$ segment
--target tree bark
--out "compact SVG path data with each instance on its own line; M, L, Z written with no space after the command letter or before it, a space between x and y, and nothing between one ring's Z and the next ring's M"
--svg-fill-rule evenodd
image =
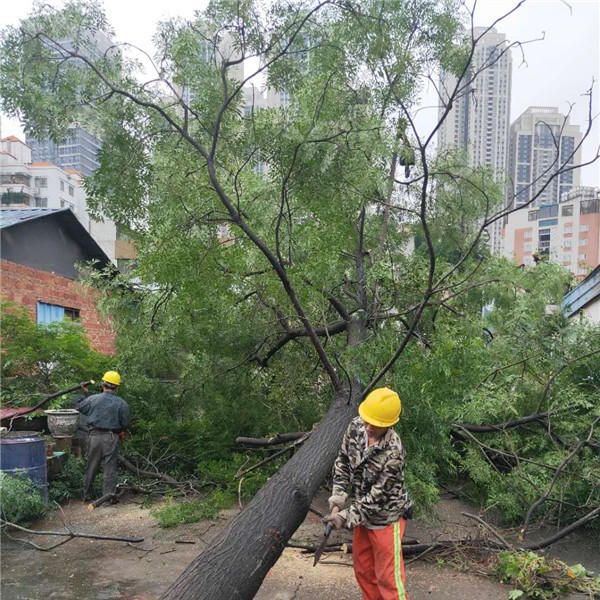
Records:
M327 414L302 447L270 480L259 492L246 508L186 569L170 588L161 596L161 600L248 600L253 598L260 587L265 576L278 559L292 535L306 517L311 500L329 471L338 453L343 435L351 419L357 414L356 408L363 389L355 383L352 387L346 385L337 393Z

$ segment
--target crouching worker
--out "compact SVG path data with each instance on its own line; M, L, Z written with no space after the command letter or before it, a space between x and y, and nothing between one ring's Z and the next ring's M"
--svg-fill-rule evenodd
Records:
M103 477L103 495L116 493L117 477L117 467L120 443L125 435L124 430L131 425L130 406L116 394L117 389L121 382L121 376L115 371L108 371L102 378L102 393L90 396L79 403L78 408L81 413L86 416L89 432L84 488L84 501L92 500L93 485L96 474L102 463L104 472Z
M404 479L405 454L400 438L392 426L398 422L402 404L397 393L388 388L380 388L371 392L359 406L359 416L352 421L344 436L340 452L334 466L332 495L329 499L330 514L323 521L332 523L336 529L345 527L353 530L353 543L352 550L355 575L362 592L363 600L407 600L404 583L405 575L401 543L407 518L411 516L412 511Z

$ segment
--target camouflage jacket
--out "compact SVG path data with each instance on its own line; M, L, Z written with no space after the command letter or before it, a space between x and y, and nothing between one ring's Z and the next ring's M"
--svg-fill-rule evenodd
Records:
M368 436L361 418L357 417L350 424L345 434L340 452L334 465L332 494L337 495L349 493L350 505L347 512L347 526L352 527L360 525L379 527L386 526L399 520L410 505L404 479L404 468L405 456L400 437L391 427L376 444L368 446Z

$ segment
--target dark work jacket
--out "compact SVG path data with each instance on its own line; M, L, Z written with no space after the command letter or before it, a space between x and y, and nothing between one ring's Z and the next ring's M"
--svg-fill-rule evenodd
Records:
M125 401L115 394L107 392L104 392L90 396L79 402L78 409L82 414L86 416L87 422L89 428L96 428L105 429L117 432L125 429L129 427L131 423L131 415L129 406Z
M93 395L93 392L82 392L76 395L73 399L71 403L71 408L79 410L79 406L81 402L92 395ZM80 413L79 418L78 427L78 431L85 433L89 432L88 431L87 417Z

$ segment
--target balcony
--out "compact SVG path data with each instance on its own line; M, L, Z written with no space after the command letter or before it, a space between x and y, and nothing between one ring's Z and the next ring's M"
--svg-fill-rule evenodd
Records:
M24 192L18 192L9 191L1 193L0 198L0 202L1 206L6 207L30 207L32 198L30 195Z

